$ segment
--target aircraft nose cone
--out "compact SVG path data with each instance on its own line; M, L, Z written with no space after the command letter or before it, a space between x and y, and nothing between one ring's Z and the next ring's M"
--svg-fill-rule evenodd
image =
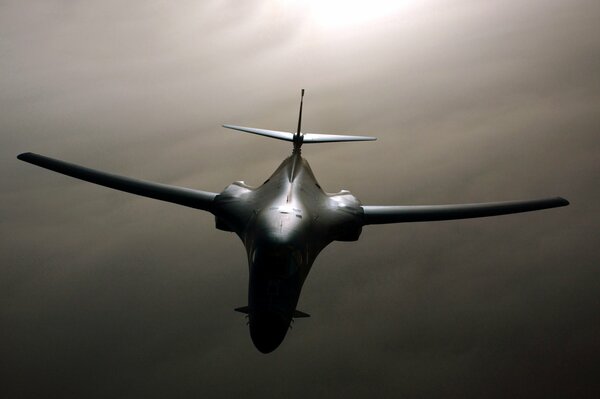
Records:
M250 332L251 338L255 346L260 352L265 354L274 351L282 342L289 328L290 321L287 321L277 313L271 312L262 312L250 315Z

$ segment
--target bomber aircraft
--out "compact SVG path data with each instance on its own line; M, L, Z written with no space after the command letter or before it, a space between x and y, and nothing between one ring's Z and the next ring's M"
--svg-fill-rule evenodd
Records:
M327 194L318 183L308 163L301 155L302 144L377 140L374 137L305 133L301 129L304 90L302 90L298 123L295 133L229 125L222 127L287 141L293 143L292 154L285 159L270 177L260 187L251 187L240 181L232 183L219 193L173 186L125 177L96 170L29 152L18 155L18 159L59 173L114 189L210 212L215 216L217 229L237 233L245 246L249 267L248 304L234 310L247 314L251 338L256 348L263 353L272 352L281 344L294 318L310 316L296 308L303 284L318 254L332 241L357 241L364 225L474 218L532 211L569 205L568 201L560 197L521 201L443 205L416 205L384 206L364 205L347 190Z

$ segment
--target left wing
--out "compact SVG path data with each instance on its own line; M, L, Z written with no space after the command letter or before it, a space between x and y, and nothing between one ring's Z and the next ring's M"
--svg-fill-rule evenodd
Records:
M208 192L158 183L116 175L70 163L33 153L29 152L20 154L17 158L21 160L65 175L114 189L138 195L212 212L214 205L214 199L217 195L217 193Z
M564 206L569 205L569 203L566 199L559 197L524 201L495 202L485 203L442 205L395 206L362 206L364 213L363 225L397 223L446 220L484 217L532 211Z

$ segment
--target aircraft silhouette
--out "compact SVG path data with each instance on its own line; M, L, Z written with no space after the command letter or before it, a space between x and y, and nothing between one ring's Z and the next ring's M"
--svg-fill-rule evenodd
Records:
M246 249L249 266L248 305L234 310L248 314L251 339L261 353L269 353L281 344L294 318L310 316L296 309L302 287L312 265L320 251L333 241L356 241L365 225L473 218L532 211L569 205L568 201L559 197L534 200L454 205L386 206L363 205L348 190L333 194L324 192L314 176L308 163L301 155L302 144L354 141L372 141L375 137L302 133L301 127L304 90L302 90L297 130L293 133L227 125L222 125L227 128L292 142L294 151L260 187L251 187L242 182L234 182L219 193L208 192L162 184L115 175L28 152L18 155L18 159L66 175L110 188L210 212L215 215L217 229L236 233L241 239Z

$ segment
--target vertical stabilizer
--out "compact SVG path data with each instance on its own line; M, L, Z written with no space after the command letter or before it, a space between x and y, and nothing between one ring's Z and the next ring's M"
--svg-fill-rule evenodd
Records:
M297 131L294 136L293 143L294 141L294 149L297 150L301 148L302 142L301 127L302 117L303 99L305 90L303 88L301 91L301 98L299 114L298 122Z
M323 143L338 142L361 141L372 141L377 139L375 137L365 136L337 135L313 133L302 133L301 128L303 104L303 100L305 89L301 89L301 97L298 122L296 133L282 131L278 131L241 126L233 125L221 125L226 128L254 134L273 138L290 142L293 142L294 148L294 153L300 153L301 148L304 143Z

